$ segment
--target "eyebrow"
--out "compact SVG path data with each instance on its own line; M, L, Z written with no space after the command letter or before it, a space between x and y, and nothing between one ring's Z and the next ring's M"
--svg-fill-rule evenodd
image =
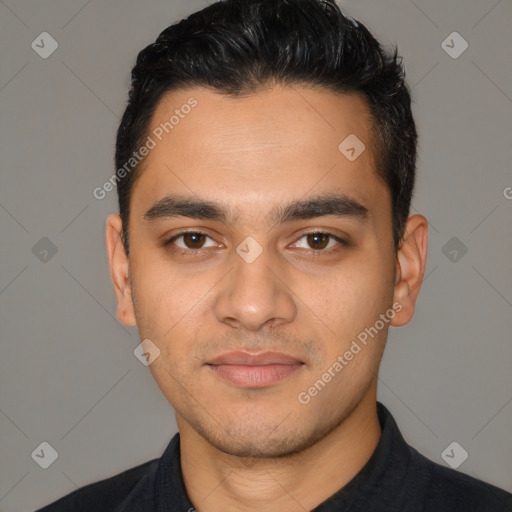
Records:
M370 215L370 210L349 196L342 194L329 194L301 200L296 200L286 204L278 204L267 216L267 220L272 224L282 224L291 221L309 219L326 216L349 217L361 222L366 221ZM143 216L144 221L155 221L178 217L185 217L204 220L217 221L226 225L235 222L238 217L233 215L219 203L193 197L175 196L171 195L163 198L156 202Z

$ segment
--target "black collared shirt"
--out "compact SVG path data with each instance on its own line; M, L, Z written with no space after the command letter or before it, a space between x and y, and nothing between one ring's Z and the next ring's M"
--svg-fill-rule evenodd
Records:
M377 411L382 430L382 435L374 452L360 472L347 484L335 494L314 509L316 512L512 512L512 494L479 480L431 461L405 442L392 415L381 403L377 403ZM162 457L125 471L116 476L85 486L36 512L191 512L195 510L187 495L181 472L179 433L171 439Z

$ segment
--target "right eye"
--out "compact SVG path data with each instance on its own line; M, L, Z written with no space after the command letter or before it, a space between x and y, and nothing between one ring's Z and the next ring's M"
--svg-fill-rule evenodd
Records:
M179 251L186 252L190 251L194 252L201 249L218 246L207 234L196 231L187 231L174 236L165 242L163 246L168 247L172 250L178 249ZM206 239L210 239L213 242L209 245L205 245Z

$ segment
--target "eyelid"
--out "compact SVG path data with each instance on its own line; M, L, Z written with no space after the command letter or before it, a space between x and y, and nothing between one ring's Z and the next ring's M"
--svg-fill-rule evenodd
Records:
M336 241L340 246L345 247L350 246L350 242L338 235L327 230L317 229L310 229L310 230L302 233L297 237L293 243L293 245L298 243L302 238L312 235L325 235ZM214 238L207 233L196 228L188 230L182 231L165 240L162 245L165 247L170 246L177 239L185 235L190 233L204 236L214 241ZM211 247L194 249L186 249L179 247L173 247L173 250L184 253L197 253L205 249L211 249ZM304 250L319 254L329 252L336 249L332 247L328 249L304 249ZM224 244L220 244L222 247Z
M351 244L339 235L333 233L328 230L314 229L303 233L295 240L294 244L297 244L299 240L305 237L312 235L324 235L329 237L337 242L340 246L347 247ZM330 248L328 249L322 249L318 250L312 249L305 249L315 253L327 253L336 248Z
M164 240L162 246L168 246L177 239L187 234L195 234L205 236L215 242L214 238L207 233L198 229L191 229L189 230L181 231L171 237ZM195 249L184 249L177 246L177 250L197 252L203 248ZM218 245L224 245L223 243Z

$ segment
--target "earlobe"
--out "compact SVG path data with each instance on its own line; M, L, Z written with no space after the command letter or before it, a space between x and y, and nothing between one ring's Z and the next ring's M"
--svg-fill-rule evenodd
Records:
M108 216L106 224L106 245L111 278L118 305L117 310L117 317L120 322L128 326L135 326L136 322L129 273L129 260L126 254L122 240L122 222L119 214L112 214Z
M397 265L394 292L394 303L398 302L401 306L401 310L397 313L390 324L396 327L407 324L412 319L415 307L415 303L419 293L425 272L428 246L428 223L425 217L421 215L414 215L409 218L407 222L404 236L397 253Z

